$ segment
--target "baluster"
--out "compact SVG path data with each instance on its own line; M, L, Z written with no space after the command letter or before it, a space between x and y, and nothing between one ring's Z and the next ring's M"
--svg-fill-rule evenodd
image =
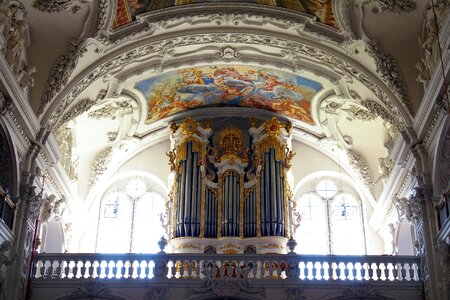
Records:
M56 264L56 268L54 269L55 277L57 278L61 278L61 272L62 268L61 267L62 260L63 259L59 258L55 260Z
M72 261L70 259L65 262L66 265L64 269L64 274L65 276L63 277L68 278L69 278L70 274L70 265Z
M280 266L280 278L282 279L286 279L287 275L286 276L287 263L285 261L281 261Z
M128 278L134 278L133 275L134 277L135 269L135 262L137 262L133 259L130 259L129 262L129 271Z
M102 269L100 265L102 261L99 259L100 260L95 260L95 278L96 278L100 277L102 273Z
M80 278L83 278L85 275L86 269L85 265L86 263L86 259L81 259L79 263L81 264L80 271Z
M306 278L305 271L306 266L305 262L301 261L299 264L300 272L300 279L303 280Z
M37 267L40 261L41 260L35 260L37 261L33 262L32 269L32 278L37 278L41 277L37 274L38 268L39 267Z
M369 272L370 268L370 267L369 263L365 262L363 265L363 279L366 280L370 280L371 278L370 273L369 275L370 271Z
M379 265L380 274L380 278L382 281L386 281L388 279L387 268L387 264L385 263L380 262Z
M394 268L392 263L388 263L386 266L386 280L392 281L395 280L394 273L393 275L393 270Z
M394 266L394 268L393 272L395 280L402 281L403 281L402 272L402 267L400 263L396 263Z
M382 268L384 267L383 263L379 262L381 263L376 264L377 268L376 272L377 276L377 280L382 280L382 276L383 272Z
M307 279L310 280L314 279L314 275L313 264L310 260L309 263L308 261L306 265L307 271Z
M72 274L73 274L72 278L79 278L77 277L78 275L78 260L74 259L76 260L73 260L74 265L72 269Z
M153 278L155 275L155 262L152 258L150 261L150 259L148 260L142 260L140 264L141 266L141 271L139 275L139 278L143 279L144 278Z
M363 279L362 272L362 264L359 262L358 262L354 264L355 270L355 279L357 280L361 280Z
M269 278L270 271L269 268L270 270L270 265L268 261L264 261L263 264L264 271L263 272L263 278L265 279Z
M184 261L183 266L183 278L189 278L189 265L190 265L188 261L186 261L188 260Z
M352 262L348 262L346 265L344 264L346 271L346 279L350 280L354 280L355 276L354 275L354 266Z
M92 259L89 261L90 263L88 270L88 278L94 278L94 265L96 261L93 259Z
M329 262L327 261L326 261L322 263L322 273L323 271L322 279L326 280L330 280L331 276L331 267Z
M338 279L343 280L347 279L346 278L346 274L345 270L346 268L344 263L342 262L341 261L338 265Z
M202 274L202 262L200 261L193 261L194 267L193 277L196 278L203 278L204 276L204 274Z
M272 261L272 263L270 265L270 273L268 274L271 274L271 278L273 279L277 279L278 277L277 271L278 269L278 263L276 261Z
M196 265L195 261L191 261L189 265L189 277L191 278L195 278L196 276Z
M411 279L414 281L419 281L421 277L419 273L419 268L417 264L415 263L413 263L412 266L413 273L413 277Z
M45 262L45 269L44 278L49 278L51 274L50 272L49 274L50 268L52 271L52 261L49 259L48 258Z
M316 261L313 266L314 270L315 270L315 274L314 279L318 280L322 280L324 276L323 269L323 263Z
M118 268L118 278L125 278L126 266L126 261L122 259L120 259L117 263L119 264L120 262L120 268Z
M134 260L134 264L135 266L134 271L133 278L140 278L140 277L142 273L142 262L143 261L135 259L137 260Z

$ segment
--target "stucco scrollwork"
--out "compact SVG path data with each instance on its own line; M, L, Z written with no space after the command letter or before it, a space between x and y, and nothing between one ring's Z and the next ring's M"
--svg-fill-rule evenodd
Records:
M83 113L89 110L95 103L96 102L88 98L83 98L74 105L74 107L64 114L57 124L58 124L57 127L61 126L65 124L74 119Z
M407 93L406 84L401 78L400 70L396 61L393 56L385 52L380 44L377 41L373 40L367 43L368 52L371 54L374 59L377 71L383 79L394 92L403 100L410 112L413 110L408 100Z
M302 294L304 293L304 289L301 287L287 287L289 288L285 288L285 292L286 296L281 299L283 300L304 300L307 298Z
M86 51L84 48L84 43L79 41L71 41L67 49L65 54L61 55L56 61L49 75L49 79L47 85L43 94L41 98L41 103L39 109L39 115L43 113L45 109L46 105L50 103L58 92L66 85L69 77L72 73L76 66L81 55Z
M342 295L331 299L333 300L346 299L368 299L389 300L393 300L392 298L386 297L380 294L380 292L375 288L372 285L363 283L355 283L349 288L345 289L342 293Z
M99 120L100 119L106 118L115 119L118 115L122 115L129 114L133 112L133 107L129 100L123 100L121 101L113 101L109 102L105 105L99 108L92 110L88 113L88 117Z
M371 175L370 170L364 158L359 154L352 150L348 150L347 154L348 156L349 163L353 168L353 169L357 171L357 175L359 175L360 179L365 185L368 190L373 194L374 194L374 188L375 184Z
M169 290L168 287L156 286L150 286L147 290L145 299L148 300L160 300L169 299L168 294L169 294Z
M50 13L60 12L64 11L68 11L74 13L78 12L81 9L82 5L86 4L88 2L85 0L36 0L33 5L35 8L43 12Z
M93 166L91 168L91 174L88 182L88 186L87 191L89 192L90 190L95 184L100 177L106 170L108 166L112 159L113 149L113 147L108 147L99 153L98 153L94 160Z
M374 113L370 111L365 108L359 106L359 105L352 104L347 108L342 108L343 111L347 112L347 119L351 121L354 120L371 121L376 119L377 115Z
M80 286L76 288L69 294L58 298L58 300L63 300L84 299L96 299L119 300L124 300L124 298L114 295L111 289L107 288L105 284L97 281L90 281L86 282L82 282Z
M411 12L415 10L416 6L416 5L413 1L409 0L374 0L376 6L375 7L379 10L374 10L375 13L378 13L380 11L389 11L398 14L405 12Z

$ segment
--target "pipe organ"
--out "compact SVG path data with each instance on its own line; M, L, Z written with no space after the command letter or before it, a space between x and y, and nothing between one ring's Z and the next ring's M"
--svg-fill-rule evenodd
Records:
M250 125L244 129L234 126L216 128L211 121L202 123L187 117L182 123L172 124L171 144L172 150L167 153L173 179L169 201L170 237L174 252L201 252L205 249L214 249L218 252L227 253L241 253L247 248L257 249L258 253L283 253L292 222L289 208L291 199L291 190L287 180L291 160L294 155L291 150L291 123L285 124L274 118L257 125L257 120L251 120Z

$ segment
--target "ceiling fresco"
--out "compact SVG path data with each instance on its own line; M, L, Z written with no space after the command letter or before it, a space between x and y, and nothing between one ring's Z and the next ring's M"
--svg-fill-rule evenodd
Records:
M320 83L297 75L277 70L247 66L207 66L183 69L169 72L137 82L135 87L144 94L148 105L147 109L148 113L146 122L150 123L178 112L194 108L217 106L238 106L256 108L276 112L311 125L315 124L311 116L310 105L312 98L322 87Z
M134 21L136 16L146 12L174 6L199 3L220 2L234 2L232 1L202 0L159 0L155 1L151 0L118 0L117 8L113 25L113 29ZM247 0L245 1L233 1L238 2L254 3L272 6L277 6L302 12L315 16L319 22L338 29L338 26L332 8L332 0Z

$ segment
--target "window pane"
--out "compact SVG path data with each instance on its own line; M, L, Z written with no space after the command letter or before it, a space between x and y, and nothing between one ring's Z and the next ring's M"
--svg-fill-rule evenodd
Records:
M300 198L297 204L297 210L300 214L301 218L300 225L297 229L295 236L297 243L296 252L302 254L328 254L328 242L327 225L326 210L322 199L316 195L308 194Z
M132 219L132 203L126 195L121 193L117 193L102 202L100 210L97 244L96 252L107 253L125 253L130 251L130 234Z
M137 179L129 180L131 181L127 184L126 189L127 194L134 198L137 198L141 196L147 191L147 187L145 183L140 179L136 178Z
M337 189L336 185L333 181L329 180L323 180L319 182L316 187L316 192L322 197L326 199L330 199L337 193Z
M359 204L350 194L343 194L335 197L331 204L330 211L331 228L332 254L348 254L361 255L365 254L364 243L364 236L362 222L362 216L359 208Z
M147 193L140 198L136 203L134 221L133 244L132 252L141 253L156 253L160 250L157 244L158 240L164 235L164 230L161 223L161 214L165 211L164 202L160 195L153 193Z

